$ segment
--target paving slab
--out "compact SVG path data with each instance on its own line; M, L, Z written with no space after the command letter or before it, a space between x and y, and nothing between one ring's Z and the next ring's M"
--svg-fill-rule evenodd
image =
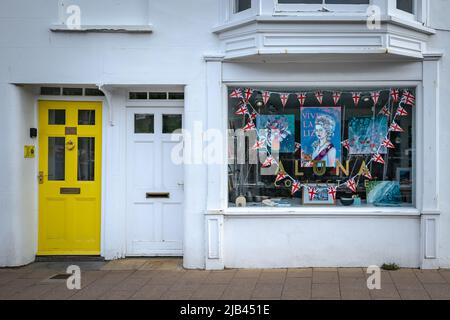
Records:
M88 261L40 262L17 268L0 268L0 300L12 299L19 300L29 300L33 299L52 300L82 299L93 300L125 300L129 299L150 300L162 299L167 300L215 300L219 299L232 300L298 300L321 299L365 300L369 299L380 300L418 300L441 299L450 300L450 269L434 270L402 269L395 271L381 271L381 290L368 290L367 285L367 275L364 268L326 268L228 269L215 271L191 270L182 268L182 260L178 258L132 258L108 262ZM81 269L81 290L68 290L65 279L55 280L49 277L56 274L64 274L69 265L79 265Z

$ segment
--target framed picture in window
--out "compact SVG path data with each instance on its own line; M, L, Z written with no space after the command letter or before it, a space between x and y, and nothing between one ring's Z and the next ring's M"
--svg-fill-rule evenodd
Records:
M336 201L336 193L333 197L333 188L329 188L337 186L334 184L305 184L303 187L303 205L335 205Z

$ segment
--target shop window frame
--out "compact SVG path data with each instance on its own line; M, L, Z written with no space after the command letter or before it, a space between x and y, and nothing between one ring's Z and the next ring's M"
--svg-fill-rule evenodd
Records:
M222 175L222 182L224 185L222 189L222 196L223 214L233 216L282 216L359 216L420 216L422 207L423 177L423 173L424 169L422 159L425 146L424 142L419 138L423 136L424 124L422 121L424 113L422 99L423 96L422 81L395 81L385 82L371 81L362 83L354 82L320 82L313 85L303 82L296 83L262 82L257 83L247 82L234 82L226 83L223 87L223 102L226 112L224 127L226 131L226 137L228 133L228 110L229 106L228 101L228 91L230 87L262 87L279 88L280 91L302 88L310 90L325 90L331 87L338 87L344 90L349 90L353 87L372 89L378 87L392 87L399 88L406 87L415 89L416 96L415 115L413 119L413 139L415 150L413 157L412 177L414 182L413 187L413 202L412 206L404 207L378 207L356 206L345 207L337 206L321 206L317 207L311 206L271 207L259 206L261 207L236 207L230 206L229 199L229 191L227 186L228 180L228 162L223 166ZM229 147L229 141L225 137L225 154Z

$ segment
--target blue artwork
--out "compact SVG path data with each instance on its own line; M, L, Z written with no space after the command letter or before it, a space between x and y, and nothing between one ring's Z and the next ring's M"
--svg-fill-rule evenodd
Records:
M336 160L341 160L341 107L301 107L301 148L302 152L301 163L301 167L311 167L314 161L325 161L327 167L336 167Z
M376 206L401 206L402 202L402 198L400 188L400 184L395 181L369 181L366 188L367 196L367 203L372 204Z
M279 153L290 153L294 152L295 148L295 115L258 115L256 119L256 125L259 132L260 136L266 139L268 147L271 149L279 149Z
M356 117L350 118L348 126L349 128L349 141L350 149L349 153L355 155L377 153L377 150L381 154L386 154L387 150L386 147L382 147L378 150L378 149L387 135L388 125L388 119L384 116L380 116L376 117Z

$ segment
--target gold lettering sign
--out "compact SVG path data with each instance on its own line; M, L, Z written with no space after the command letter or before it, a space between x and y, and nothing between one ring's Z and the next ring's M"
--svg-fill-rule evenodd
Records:
M77 127L65 127L65 135L77 135Z

